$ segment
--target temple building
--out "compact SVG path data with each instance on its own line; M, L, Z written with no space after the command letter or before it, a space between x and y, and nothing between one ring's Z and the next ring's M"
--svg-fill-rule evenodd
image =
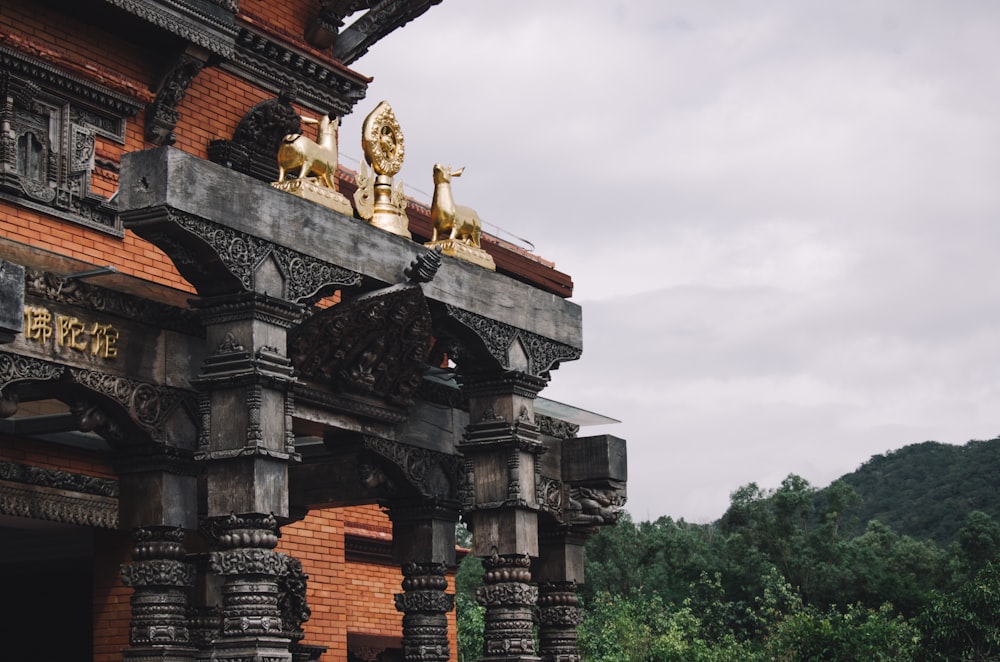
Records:
M478 214L453 199L450 180L462 172L426 163L435 187L432 201L412 201L394 178L405 155L405 136L389 105L366 100L369 76L350 67L380 39L414 19L432 22L436 0L0 0L0 572L6 603L0 658L13 660L250 661L457 661L454 606L457 523L465 523L487 572L476 598L486 608L483 661L579 661L575 629L583 617L575 588L583 579L583 543L602 526L614 523L626 499L626 442L611 435L581 436L581 426L607 420L541 395L561 364L582 356L582 318L570 277L545 260L483 233ZM356 172L338 165L338 122L352 113L365 117L361 138L366 157Z

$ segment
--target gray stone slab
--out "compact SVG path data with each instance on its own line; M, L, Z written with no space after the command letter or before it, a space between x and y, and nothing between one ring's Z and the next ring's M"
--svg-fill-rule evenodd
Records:
M119 208L126 222L130 214L148 219L158 209L172 208L362 274L377 283L391 284L405 281L404 271L418 254L426 250L422 245L272 188L267 184L173 148L163 147L124 155L121 169ZM422 287L427 297L577 348L582 348L582 317L579 305L509 277L445 256L435 279Z

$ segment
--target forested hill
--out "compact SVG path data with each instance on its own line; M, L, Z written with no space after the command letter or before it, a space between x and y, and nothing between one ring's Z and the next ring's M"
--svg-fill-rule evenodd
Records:
M1000 471L1000 437L987 441L971 441L961 446L930 442L913 444L887 454L874 456L857 470L839 479L855 488L862 500L848 511L848 520L855 520L856 532L860 534L869 520L877 519L899 533L919 539L930 539L943 546L954 541L967 514L975 509L987 513L996 521L1000 521L1000 492L997 488ZM825 500L826 489L816 495L820 501Z

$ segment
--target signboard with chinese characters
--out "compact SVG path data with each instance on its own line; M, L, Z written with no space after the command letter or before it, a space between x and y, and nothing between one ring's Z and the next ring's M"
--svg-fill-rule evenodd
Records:
M24 309L24 324L23 329L24 339L28 342L51 348L61 354L65 350L82 354L101 360L115 360L118 356L118 344L121 337L120 331L110 323L99 321L85 320L73 315L62 314L40 306L26 305Z

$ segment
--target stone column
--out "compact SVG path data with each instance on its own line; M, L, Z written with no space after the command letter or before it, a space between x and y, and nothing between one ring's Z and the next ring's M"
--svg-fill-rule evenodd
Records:
M289 649L291 639L283 626L279 604L279 579L285 573L288 557L274 550L278 540L276 520L272 516L252 515L232 516L214 522L216 543L219 550L211 554L211 570L223 579L221 608L222 614L221 632L215 642L212 660L237 661L246 660L291 661Z
M209 351L195 384L199 390L202 422L198 456L205 463L205 513L216 544L211 555L211 569L224 580L221 591L221 630L213 645L212 660L266 659L270 662L291 661L290 645L292 637L282 621L279 605L279 580L287 571L287 557L275 551L279 526L289 516L288 465L297 460L291 426L293 407L291 389L294 379L286 351L286 331L300 318L300 306L260 294L246 293L200 301Z
M191 644L189 625L187 620L188 596L194 581L195 568L185 561L184 533L180 528L152 527L136 529L133 533L134 546L132 553L133 562L122 567L122 574L125 585L135 589L131 599L132 613L130 632L130 648L123 651L123 660L175 662L193 662L197 651Z
M185 530L194 530L197 525L197 468L193 462L191 448L161 445L129 453L121 453L114 463L119 479L119 511L120 527L133 532L132 563L121 566L124 585L135 589L131 599L132 615L130 631L130 648L122 652L125 660L161 660L175 662L194 660L197 652L191 636L188 614L191 590L196 576L196 567L189 561L185 544ZM176 443L194 446L194 439L181 440Z
M532 612L537 600L537 588L530 584L531 558L538 555L538 504L537 490L538 458L544 451L534 419L534 399L545 384L544 379L515 371L506 371L498 374L462 376L463 392L469 399L470 423L460 449L465 456L466 482L463 499L465 517L473 533L473 552L484 559L486 570L485 585L477 592L477 600L486 607L485 623L484 660L492 662L538 661L534 645Z
M584 544L588 533L596 533L596 528L579 531L564 525L551 524L543 527L540 533L540 553L533 569L535 578L539 583L539 653L543 662L580 662L581 658L577 644L577 628L584 618L577 593L577 586L584 580Z
M401 564L404 577L402 584L403 593L394 595L396 608L403 613L403 645L404 659L410 661L446 661L450 659L446 614L454 609L454 595L447 593L446 568L455 566L455 527L458 520L458 508L457 503L429 500L417 505L400 503L390 505L389 516L393 523L393 556L395 561Z

